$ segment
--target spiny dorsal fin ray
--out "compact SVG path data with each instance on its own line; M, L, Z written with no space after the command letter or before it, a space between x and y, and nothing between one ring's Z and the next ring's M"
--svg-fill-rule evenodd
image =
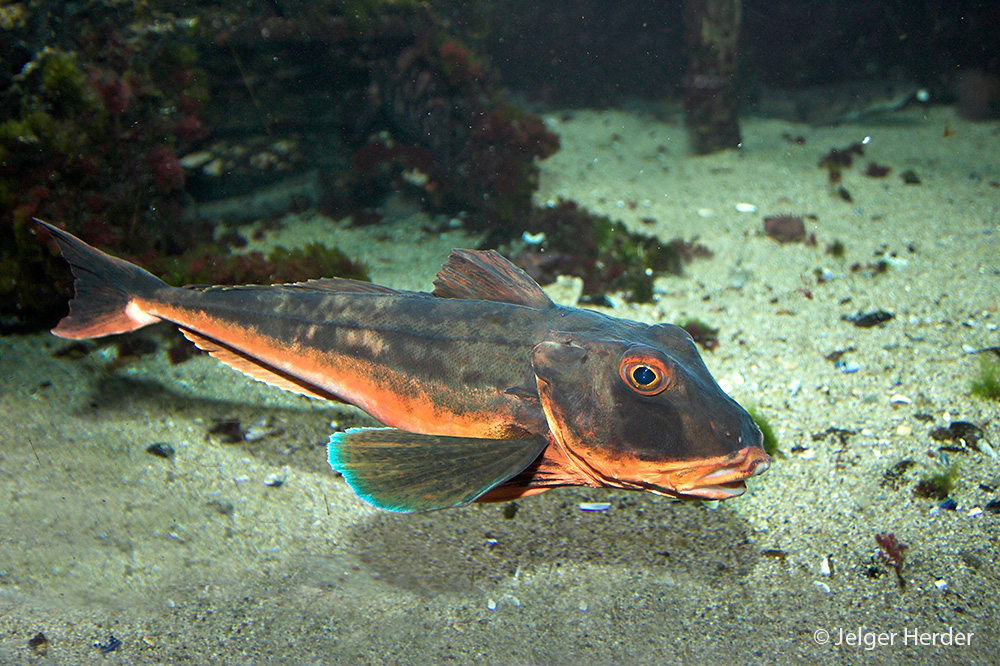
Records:
M553 303L536 282L522 270L493 250L482 251L455 249L437 274L433 293L436 297L497 301L541 309L554 307Z
M294 377L218 341L185 328L180 328L183 335L200 349L209 353L212 357L252 378L288 391L314 398L344 402L341 398L320 388L301 381Z
M358 495L375 506L398 512L409 512L453 507L468 504L498 485L517 475L532 463L548 444L541 436L522 439L489 439L416 434L392 428L353 428L331 436L328 448L330 465L341 474Z

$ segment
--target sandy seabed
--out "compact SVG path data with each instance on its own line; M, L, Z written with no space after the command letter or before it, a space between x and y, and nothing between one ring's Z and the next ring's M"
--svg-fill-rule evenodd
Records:
M998 549L1000 514L974 511L998 497L1000 462L986 450L948 453L961 466L952 512L912 493L919 478L938 469L930 431L956 420L973 422L1000 449L1000 403L969 394L980 348L1000 345L1000 129L996 123L966 124L948 108L911 109L872 124L816 129L775 120L745 119L742 151L689 158L681 126L615 111L575 111L548 115L564 147L544 164L538 202L568 198L660 238L696 239L715 253L657 281L658 301L608 310L617 316L652 322L698 318L719 328L720 346L704 360L735 397L771 421L784 454L742 497L712 507L635 493L564 488L521 501L512 520L501 505L483 505L419 515L388 514L363 503L326 466L324 445L332 424L366 424L358 412L285 394L248 380L204 356L172 366L163 351L118 368L109 347L80 358L53 355L69 343L47 335L0 338L0 664L625 664L759 663L794 664L995 664L1000 660ZM411 218L364 230L308 215L293 227L299 237L332 237L351 255L368 260L375 282L425 291L451 248L476 243L461 232L426 235ZM826 152L868 138L865 155L843 174L849 203L833 193L818 162ZM762 217L782 213L802 215L817 244L779 243L762 234ZM892 532L906 545L903 589L876 555L875 534ZM220 418L237 418L266 435L252 442L227 444L206 432ZM858 329L842 316L886 309L896 318L876 328ZM884 482L885 471L907 458L917 463L894 484ZM885 179L864 176L868 160L893 168ZM172 460L145 453L156 442L177 450ZM44 657L27 645L41 631L48 641ZM838 351L855 372L844 372L826 357ZM609 501L606 512L580 511L586 501ZM824 251L836 239L846 248L842 259ZM921 184L904 185L900 173L914 170ZM888 271L867 268L888 256ZM121 645L104 655L112 635Z

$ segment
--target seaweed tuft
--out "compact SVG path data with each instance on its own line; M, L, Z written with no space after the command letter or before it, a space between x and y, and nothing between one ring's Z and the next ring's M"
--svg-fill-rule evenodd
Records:
M914 492L917 496L942 500L946 499L954 489L960 477L960 468L957 460L949 462L947 457L942 453L942 458L938 465L923 476L914 488Z
M971 383L970 389L972 394L987 399L1000 400L1000 362L985 356L981 356L979 362L979 368L977 373Z
M773 457L781 454L778 440L768 420L759 412L755 406L748 406L747 411L760 430L763 436L763 447L766 453Z

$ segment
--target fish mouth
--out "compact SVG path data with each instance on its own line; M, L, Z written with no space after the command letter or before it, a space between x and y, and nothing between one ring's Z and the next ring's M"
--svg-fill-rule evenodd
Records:
M683 499L723 500L741 496L746 490L745 480L762 474L768 470L771 464L771 458L758 446L748 446L729 455L699 462L693 465L689 462L665 470L661 469L655 474L647 476L639 484L641 488L655 493Z
M696 499L724 500L742 495L746 489L745 479L764 474L770 467L771 459L759 446L750 446L737 451L732 458L719 462L712 462L672 473L673 481L672 488L677 495L681 497Z

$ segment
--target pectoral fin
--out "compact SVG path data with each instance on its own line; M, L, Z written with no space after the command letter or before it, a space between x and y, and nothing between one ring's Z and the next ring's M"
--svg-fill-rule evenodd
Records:
M358 495L377 507L399 512L409 512L444 508L464 505L525 470L548 445L543 437L520 439L489 439L415 434L393 428L356 428L332 435L328 446L329 464L341 474Z

